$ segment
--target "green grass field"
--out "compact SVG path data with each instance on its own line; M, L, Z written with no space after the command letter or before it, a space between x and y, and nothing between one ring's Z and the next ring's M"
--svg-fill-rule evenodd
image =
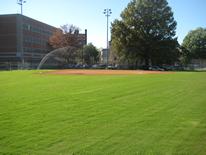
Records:
M15 154L24 155L58 155L81 154L107 155L105 154L128 155L132 154L141 155L206 155L206 72L187 72L171 74L157 75L100 76L72 75L67 76L53 75L39 75L37 71L12 71L10 72L0 72L0 154L11 155Z

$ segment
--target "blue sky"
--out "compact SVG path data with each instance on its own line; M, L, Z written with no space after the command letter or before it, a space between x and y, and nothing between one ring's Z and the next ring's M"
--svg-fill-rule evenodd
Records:
M110 18L110 22L117 18L120 18L120 14L130 1L131 0L27 0L23 7L23 14L30 17L54 26L58 27L65 24L73 24L77 26L84 32L84 28L88 30L88 42L92 42L95 46L100 47L106 47L106 18L103 13L104 8L112 8L112 14ZM194 29L198 27L206 27L206 0L168 0L170 6L171 6L174 13L174 17L178 24L177 27L177 31L178 41L181 43L184 38L189 31ZM9 14L20 13L20 6L17 5L16 0L1 0L0 10L0 14Z

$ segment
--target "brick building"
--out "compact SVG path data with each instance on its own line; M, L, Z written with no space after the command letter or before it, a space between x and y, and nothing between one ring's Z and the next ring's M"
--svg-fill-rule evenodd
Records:
M48 44L49 38L57 28L25 16L20 14L11 14L7 15L0 15L0 69L15 69L28 68L26 69L36 68L41 60L51 49ZM82 44L86 44L87 40L87 35L85 29L85 34L81 34L80 36Z

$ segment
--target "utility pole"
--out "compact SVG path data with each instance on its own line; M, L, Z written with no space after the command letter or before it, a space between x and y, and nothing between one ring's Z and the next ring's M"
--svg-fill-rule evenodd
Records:
M23 3L26 3L26 1L22 0L17 0L17 5L18 3L21 7L21 15L23 15Z
M112 13L111 9L107 9L109 8L105 9L104 10L103 15L104 13L107 18L107 67L108 69L109 55L109 41L108 37L109 23L109 18Z

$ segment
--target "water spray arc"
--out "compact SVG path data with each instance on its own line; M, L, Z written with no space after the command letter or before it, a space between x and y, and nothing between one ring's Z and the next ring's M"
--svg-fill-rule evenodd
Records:
M50 52L42 58L42 59L37 68L38 69L42 69L42 67L48 63L47 65L48 68L52 68L50 67L57 65L54 63L58 63L67 65L72 62L70 61L74 58L73 57L76 53L77 49L75 47L67 46L68 47L59 48L54 50ZM48 62L49 60L51 61L52 59L52 62Z

